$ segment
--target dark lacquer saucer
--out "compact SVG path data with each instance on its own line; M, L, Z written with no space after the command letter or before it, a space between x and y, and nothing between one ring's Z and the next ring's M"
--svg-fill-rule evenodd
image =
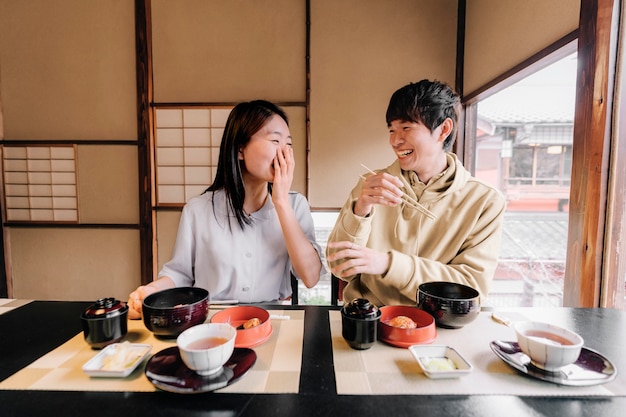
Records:
M544 370L532 364L529 357L521 351L520 347L516 342L495 340L490 343L490 347L497 356L510 366L525 374L538 379L562 385L577 386L585 386L596 385L608 382L614 379L617 374L617 370L610 360L599 353L591 349L583 347L579 356L575 363L563 367L556 371L550 371Z
M233 354L224 366L222 371L216 374L208 376L202 376L185 366L180 356L178 348L174 346L160 351L150 358L145 368L145 374L149 381L158 388L166 391L178 393L201 393L210 392L231 385L244 375L256 362L257 355L252 349L244 348L235 348Z

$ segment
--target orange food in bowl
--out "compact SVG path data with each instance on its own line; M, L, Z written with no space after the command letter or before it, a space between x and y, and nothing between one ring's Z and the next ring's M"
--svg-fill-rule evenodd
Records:
M412 329L417 328L417 324L409 317L400 315L392 318L387 323L391 326L406 329Z
M251 329L249 328L255 327L261 324L261 320L260 319L255 317L255 318L250 319L243 323L243 325L242 325L244 329Z
M428 313L416 307L410 306L385 306L380 308L381 314L379 325L379 336L380 340L393 346L407 348L413 345L431 343L436 339L437 333L434 318ZM403 328L392 324L399 324L410 325L409 320L415 324L415 328Z

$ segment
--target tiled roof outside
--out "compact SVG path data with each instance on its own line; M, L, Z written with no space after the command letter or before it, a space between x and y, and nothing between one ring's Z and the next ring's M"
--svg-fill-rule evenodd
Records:
M516 144L539 145L572 145L573 141L573 123L568 124L551 124L533 125L528 135L517 140Z
M504 221L500 259L505 260L565 260L566 253L568 226L568 213L564 212L552 213L506 213Z

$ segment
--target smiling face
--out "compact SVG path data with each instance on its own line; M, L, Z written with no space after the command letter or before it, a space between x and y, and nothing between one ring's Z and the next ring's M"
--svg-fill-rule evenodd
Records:
M274 168L273 163L278 151L292 146L292 138L287 123L278 115L273 115L261 129L251 136L250 141L239 151L239 158L242 162L242 172L246 181L253 181L272 182L274 178Z
M422 123L410 122L399 120L392 121L389 126L389 142L400 164L401 169L409 171L415 171L423 182L427 182L432 176L437 174L446 168L446 157L443 148L443 141L448 136L451 122L448 118L442 124L431 131Z

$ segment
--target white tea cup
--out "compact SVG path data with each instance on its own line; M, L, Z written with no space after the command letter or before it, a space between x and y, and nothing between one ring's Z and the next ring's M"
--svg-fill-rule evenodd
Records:
M215 374L221 371L224 365L233 354L236 335L237 333L235 328L229 324L225 323L204 323L190 328L181 333L176 340L181 358L185 365L199 374L203 376L207 376Z
M570 330L547 323L527 321L514 322L512 326L516 334L518 344L523 353L529 356L532 364L542 369L549 371L556 371L560 368L573 363L577 360L580 354L584 341L582 337L576 333Z

